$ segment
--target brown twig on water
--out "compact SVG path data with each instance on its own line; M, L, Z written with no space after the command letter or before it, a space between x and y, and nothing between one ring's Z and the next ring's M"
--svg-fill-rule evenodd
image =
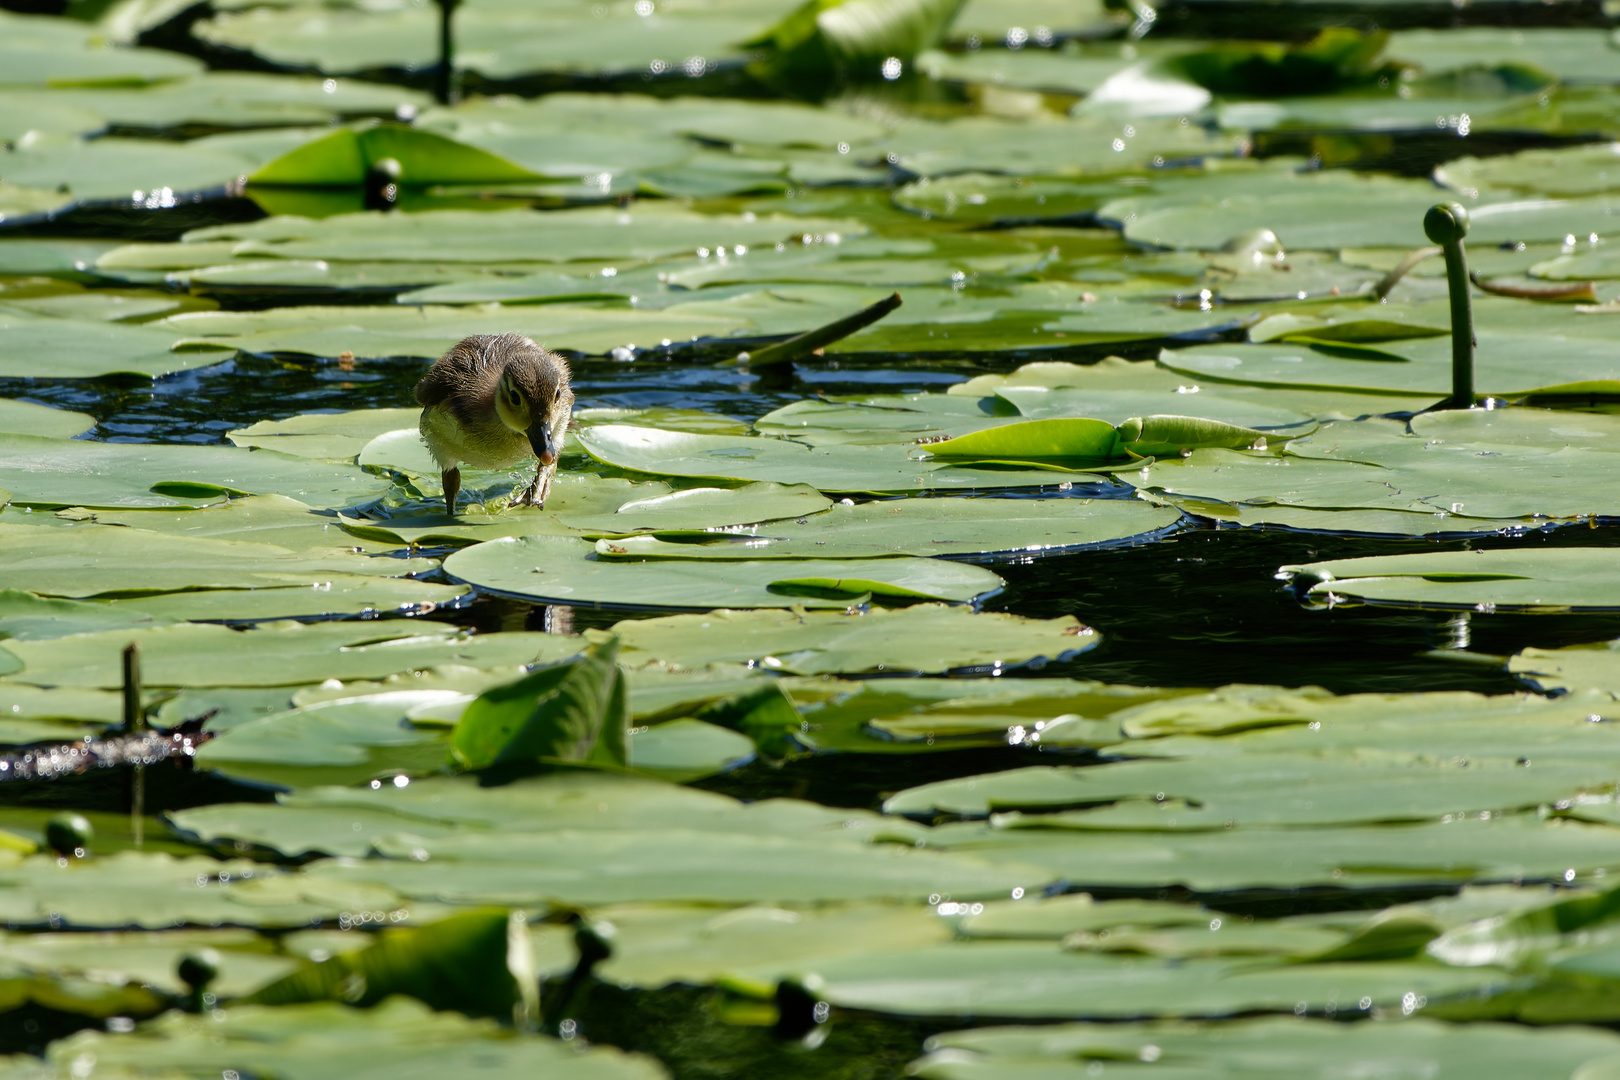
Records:
M1558 285L1539 286L1513 285L1486 281L1476 272L1471 272L1468 278L1474 286L1490 294L1541 301L1566 302L1598 302L1594 281L1574 282Z

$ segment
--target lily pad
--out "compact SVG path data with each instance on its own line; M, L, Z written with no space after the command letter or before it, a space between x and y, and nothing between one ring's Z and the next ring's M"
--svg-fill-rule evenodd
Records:
M198 446L99 443L51 439L22 435L0 435L0 483L13 492L13 504L38 508L156 508L206 505L234 495L276 494L318 507L348 507L373 501L386 491L387 481L349 465L312 461L270 451Z
M91 430L96 424L95 418L83 413L53 408L22 400L0 398L0 432L63 439L69 439Z
M760 482L734 489L696 488L630 500L609 513L575 513L563 515L563 522L573 529L614 535L661 530L697 530L739 526L818 514L833 504L809 485L788 485Z
M148 686L197 687L294 686L326 680L377 679L391 674L450 664L490 667L561 659L579 650L579 638L524 632L463 636L444 623L372 626L361 624L280 625L244 631L199 624L77 634L56 640L8 641L4 648L26 666L8 677L18 682L47 686L116 688L122 685L121 652L132 641L141 647L143 679Z
M971 499L941 498L867 502L853 507L840 505L797 521L779 521L750 530L684 535L656 530L652 536L599 540L595 550L600 559L711 559L866 558L891 555L948 556L1053 552L1138 542L1175 525L1179 518L1173 511L1132 500L1086 499Z
M844 607L873 597L900 602L929 599L965 602L1000 587L1002 580L990 571L960 563L903 557L853 561L798 559L791 561L694 560L639 562L597 559L591 542L558 537L528 536L488 541L453 553L444 563L447 575L483 590L535 600L589 606L670 607Z
M754 663L768 670L805 675L891 671L933 673L966 669L991 671L1063 659L1095 647L1098 634L1068 617L1043 621L932 604L893 611L872 610L865 613L726 611L621 622L614 629L622 638L621 661L628 666L662 662L689 668L717 662Z
M1037 1069L1054 1080L1080 1079L1091 1064L1127 1060L1147 1080L1185 1069L1192 1076L1215 1076L1237 1070L1258 1080L1304 1075L1324 1067L1421 1069L1439 1080L1529 1080L1561 1080L1587 1060L1613 1054L1617 1048L1606 1031L1562 1029L1538 1030L1522 1026L1490 1024L1452 1025L1414 1016L1395 1023L1347 1023L1305 1018L1254 1018L1217 1023L1075 1024L1039 1027L988 1027L933 1036L929 1054L911 1065L910 1071L926 1080L970 1080Z
M478 1069L494 1080L531 1076L540 1072L568 1080L656 1080L664 1074L653 1061L608 1048L592 1048L582 1054L559 1041L518 1035L490 1020L472 1020L453 1012L435 1012L419 1002L396 996L369 1010L358 1010L339 1002L273 1006L240 1005L199 1015L175 1012L129 1035L87 1031L52 1045L51 1050L50 1077L70 1075L71 1063L92 1056L104 1069L228 1072L298 1076L343 1075L357 1077L395 1075L402 1070L424 1069L424 1074L452 1075Z
M303 457L353 461L369 441L384 433L414 426L420 414L418 409L397 408L357 410L345 413L319 413L305 414L278 421L263 421L229 432L227 436L234 445L259 447Z
M1325 605L1356 601L1376 605L1485 611L1506 610L1537 612L1620 610L1620 555L1603 548L1560 548L1535 551L1485 550L1347 559L1282 567L1278 574L1291 577L1308 602Z
M1089 478L1069 472L1049 472L1033 469L1002 470L951 466L941 462L910 460L903 447L811 446L779 439L693 435L625 425L598 425L578 432L579 444L594 457L614 466L639 473L711 480L741 480L807 483L828 493L904 493L1068 484Z
M0 378L80 379L122 374L156 377L221 363L231 358L231 353L212 346L174 351L179 335L152 327L36 316L17 310L0 312L0 331L4 331L0 352Z

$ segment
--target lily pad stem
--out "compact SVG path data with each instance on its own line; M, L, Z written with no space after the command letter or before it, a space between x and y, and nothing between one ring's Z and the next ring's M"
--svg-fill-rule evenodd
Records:
M756 352L739 354L736 361L746 363L754 371L786 365L823 347L850 335L878 321L902 305L900 294L896 292L890 296L848 316L780 342L765 347Z
M461 0L437 0L440 11L440 61L436 74L435 96L441 105L449 105L455 102L457 95L455 87L452 25L453 13Z
M146 725L142 701L138 644L130 643L122 652L123 693L123 728L127 737L145 733ZM138 763L132 769L129 790L129 802L133 842L136 849L143 848L145 786L144 766Z
M1440 247L1429 246L1417 249L1409 253L1401 262L1382 277L1375 285L1373 290L1375 298L1381 301L1385 300L1392 289L1412 270L1422 262L1442 252Z
M1423 229L1430 240L1441 246L1446 261L1452 336L1452 394L1433 408L1472 408L1475 403L1474 378L1474 355L1477 342L1473 325L1469 275L1463 241L1468 231L1467 211L1459 203L1438 204L1426 212Z

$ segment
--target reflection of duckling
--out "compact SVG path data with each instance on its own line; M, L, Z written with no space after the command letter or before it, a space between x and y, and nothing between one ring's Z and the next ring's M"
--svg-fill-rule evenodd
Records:
M446 510L453 516L460 484L460 462L483 470L516 467L532 456L539 459L535 478L513 504L543 506L556 470L557 455L570 420L573 401L567 361L517 334L468 336L437 361L415 387L415 400L424 407L420 422L421 436L441 469Z

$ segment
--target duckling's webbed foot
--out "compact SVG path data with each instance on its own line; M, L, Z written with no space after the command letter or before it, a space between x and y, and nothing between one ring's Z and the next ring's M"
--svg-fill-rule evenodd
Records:
M556 470L556 465L547 466L542 465L537 468L535 477L518 498L514 501L513 505L530 505L541 510L549 494L552 479Z
M454 517L456 513L456 503L459 492L461 479L459 468L450 468L441 471L441 479L447 515Z

